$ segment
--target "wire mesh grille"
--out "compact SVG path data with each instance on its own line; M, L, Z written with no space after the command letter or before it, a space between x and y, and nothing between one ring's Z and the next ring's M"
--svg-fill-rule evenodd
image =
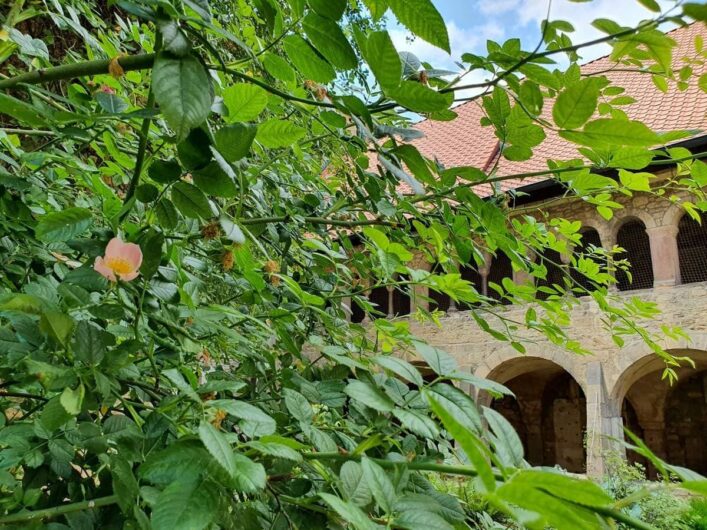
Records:
M700 224L688 215L684 215L680 221L678 226L679 230L677 240L681 279L682 283L689 283L707 281L707 227L705 223L707 216L704 214L701 215L702 223Z
M411 299L408 288L407 286L400 286L393 291L393 306L392 311L394 315L399 316L411 314ZM409 277L401 275L398 279L400 281L408 281Z
M581 233L582 238L580 246L576 247L575 253L577 258L589 252L591 247L600 247L602 246L599 234L596 229L587 229ZM570 272L572 279L580 286L588 291L592 291L596 288L587 277L578 270L573 268ZM601 264L602 262L597 259L591 258L596 262ZM577 293L578 296L582 296L586 293Z
M510 258L500 251L493 257L489 271L488 280L489 283L493 282L501 286L503 278L508 278L512 279L513 275L513 271ZM497 300L505 305L511 303L508 299L501 299L501 295L494 289L489 287L487 292L488 296Z
M562 262L560 253L552 249L547 249L540 255L539 262L543 264L547 270L546 279L538 278L536 282L536 287L547 287L552 288L556 284L565 287L564 277L565 273L561 267ZM547 299L551 294L539 290L536 295L538 299L543 300Z
M617 244L626 251L616 256L616 259L627 259L631 265L630 271L632 278L623 270L616 270L616 277L618 289L622 291L639 289L652 288L654 280L649 238L645 230L645 225L640 220L631 220L622 226L617 233Z

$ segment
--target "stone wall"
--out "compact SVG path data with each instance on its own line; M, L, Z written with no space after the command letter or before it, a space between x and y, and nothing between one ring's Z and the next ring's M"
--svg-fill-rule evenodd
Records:
M441 320L441 326L418 323L411 319L411 328L416 335L452 354L463 370L504 383L538 370L538 360L550 361L571 375L583 392L586 404L586 472L593 475L601 475L605 470L604 456L608 449L618 449L607 437L623 437L623 413L628 405L640 425L644 437L661 454L665 454L667 443L663 416L670 389L667 383L659 380L664 363L641 341L635 340L619 348L604 327L599 310L591 299L585 297L573 311L569 334L593 353L588 356L580 356L563 350L536 334L525 332L527 354L521 355L509 345L481 332L470 315L463 311L447 313ZM657 318L643 324L649 329L658 330L661 325L680 326L690 335L691 340L666 341L662 346L672 352L693 357L699 369L707 366L707 282L681 285L676 238L678 223L684 212L681 207L666 199L643 194L615 199L623 205L610 222L601 218L592 206L576 199L554 200L528 209L528 213L538 212L538 207L552 215L582 221L583 225L597 230L606 249L615 246L617 231L630 219L641 219L650 238L654 288L614 293L620 297L639 297L656 303L662 312ZM494 307L505 316L523 322L527 307ZM538 414L535 419L527 418L523 427L527 436L543 422ZM682 369L686 376L693 369ZM489 314L489 322L493 325L494 317ZM489 397L480 396L482 402Z

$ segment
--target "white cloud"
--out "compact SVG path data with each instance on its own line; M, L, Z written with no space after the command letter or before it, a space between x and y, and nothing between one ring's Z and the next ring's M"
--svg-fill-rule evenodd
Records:
M609 18L622 25L629 26L636 26L642 19L654 18L656 14L646 9L636 0L597 0L579 3L566 0L557 0L552 3L550 14L551 21L559 19L569 21L575 28L575 32L569 34L574 43L580 43L587 42L606 35L590 25L592 21L598 18ZM548 0L526 0L517 10L515 14L518 18L519 25L524 26L530 23L538 25L544 20L547 14ZM609 46L604 44L583 50L580 54L586 60L591 60L609 52ZM669 9L675 3L665 0L658 0L663 10ZM517 28L511 28L510 32L517 31ZM525 43L527 47L533 43Z
M476 4L480 12L486 15L498 15L516 9L520 6L520 0L481 0Z

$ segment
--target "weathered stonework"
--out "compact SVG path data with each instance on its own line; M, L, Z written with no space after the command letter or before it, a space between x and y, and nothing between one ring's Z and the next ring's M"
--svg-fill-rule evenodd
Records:
M597 477L605 471L605 455L608 449L621 450L610 438L622 438L625 418L633 418L637 423L633 426L661 456L677 458L677 464L689 463L684 455L693 451L692 464L706 465L704 435L694 440L696 425L677 425L666 430L665 412L668 401L675 411L682 406L672 390L660 377L664 364L642 341L634 340L620 348L612 340L601 320L601 314L594 302L586 297L572 310L569 334L594 354L582 357L563 350L537 334L525 331L527 354L521 355L507 343L501 342L482 332L466 311L448 312L441 320L441 326L419 323L411 319L411 330L419 337L453 355L463 370L504 383L515 382L520 386L537 384L532 378L547 372L547 366L554 366L570 375L582 391L582 418L575 413L579 397L561 396L548 403L546 390L534 398L528 395L519 408L504 404L506 415L524 415L526 422L519 426L524 432L527 450L538 455L536 459L545 464L575 462L583 447L555 447L565 439L576 439L576 423L585 420L586 465L581 470ZM592 206L578 200L550 201L544 205L536 205L551 216L583 221L583 225L597 230L606 249L615 245L617 232L627 220L638 218L644 223L650 242L655 288L615 293L621 297L638 297L656 303L662 312L653 321L642 323L649 329L658 330L661 325L680 326L692 340L667 341L661 345L672 353L691 357L699 370L707 367L707 282L681 285L676 239L679 221L684 212L681 207L665 199L645 194L639 194L632 198L620 196L616 201L625 206L607 223ZM543 403L552 409L549 413L554 416L555 438L545 442L550 449L538 447L541 426L552 424L540 408ZM523 321L527 307L507 306L493 309L516 321ZM704 409L704 381L691 381L691 391ZM691 368L678 369L682 379L697 372ZM542 455L549 451L554 455L555 463ZM489 396L479 396L480 402L489 403ZM516 281L528 281L524 275L517 275ZM495 316L487 315L490 325L494 324ZM538 210L527 209L529 214L537 215ZM560 436L557 425L568 434ZM549 361L554 365L537 364Z

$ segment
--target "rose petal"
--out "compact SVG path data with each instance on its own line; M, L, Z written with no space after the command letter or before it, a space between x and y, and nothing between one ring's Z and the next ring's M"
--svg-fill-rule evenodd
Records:
M139 271L136 271L124 274L119 274L120 279L127 282L133 280L139 276Z
M109 280L115 282L116 278L113 270L106 266L103 257L98 256L95 260L94 265L94 270Z
M106 247L104 256L105 258L118 257L122 257L126 244L118 237L113 237L109 242Z
M133 267L135 271L140 268L143 259L143 255L139 245L131 243L126 243L123 247L121 256L129 262Z

